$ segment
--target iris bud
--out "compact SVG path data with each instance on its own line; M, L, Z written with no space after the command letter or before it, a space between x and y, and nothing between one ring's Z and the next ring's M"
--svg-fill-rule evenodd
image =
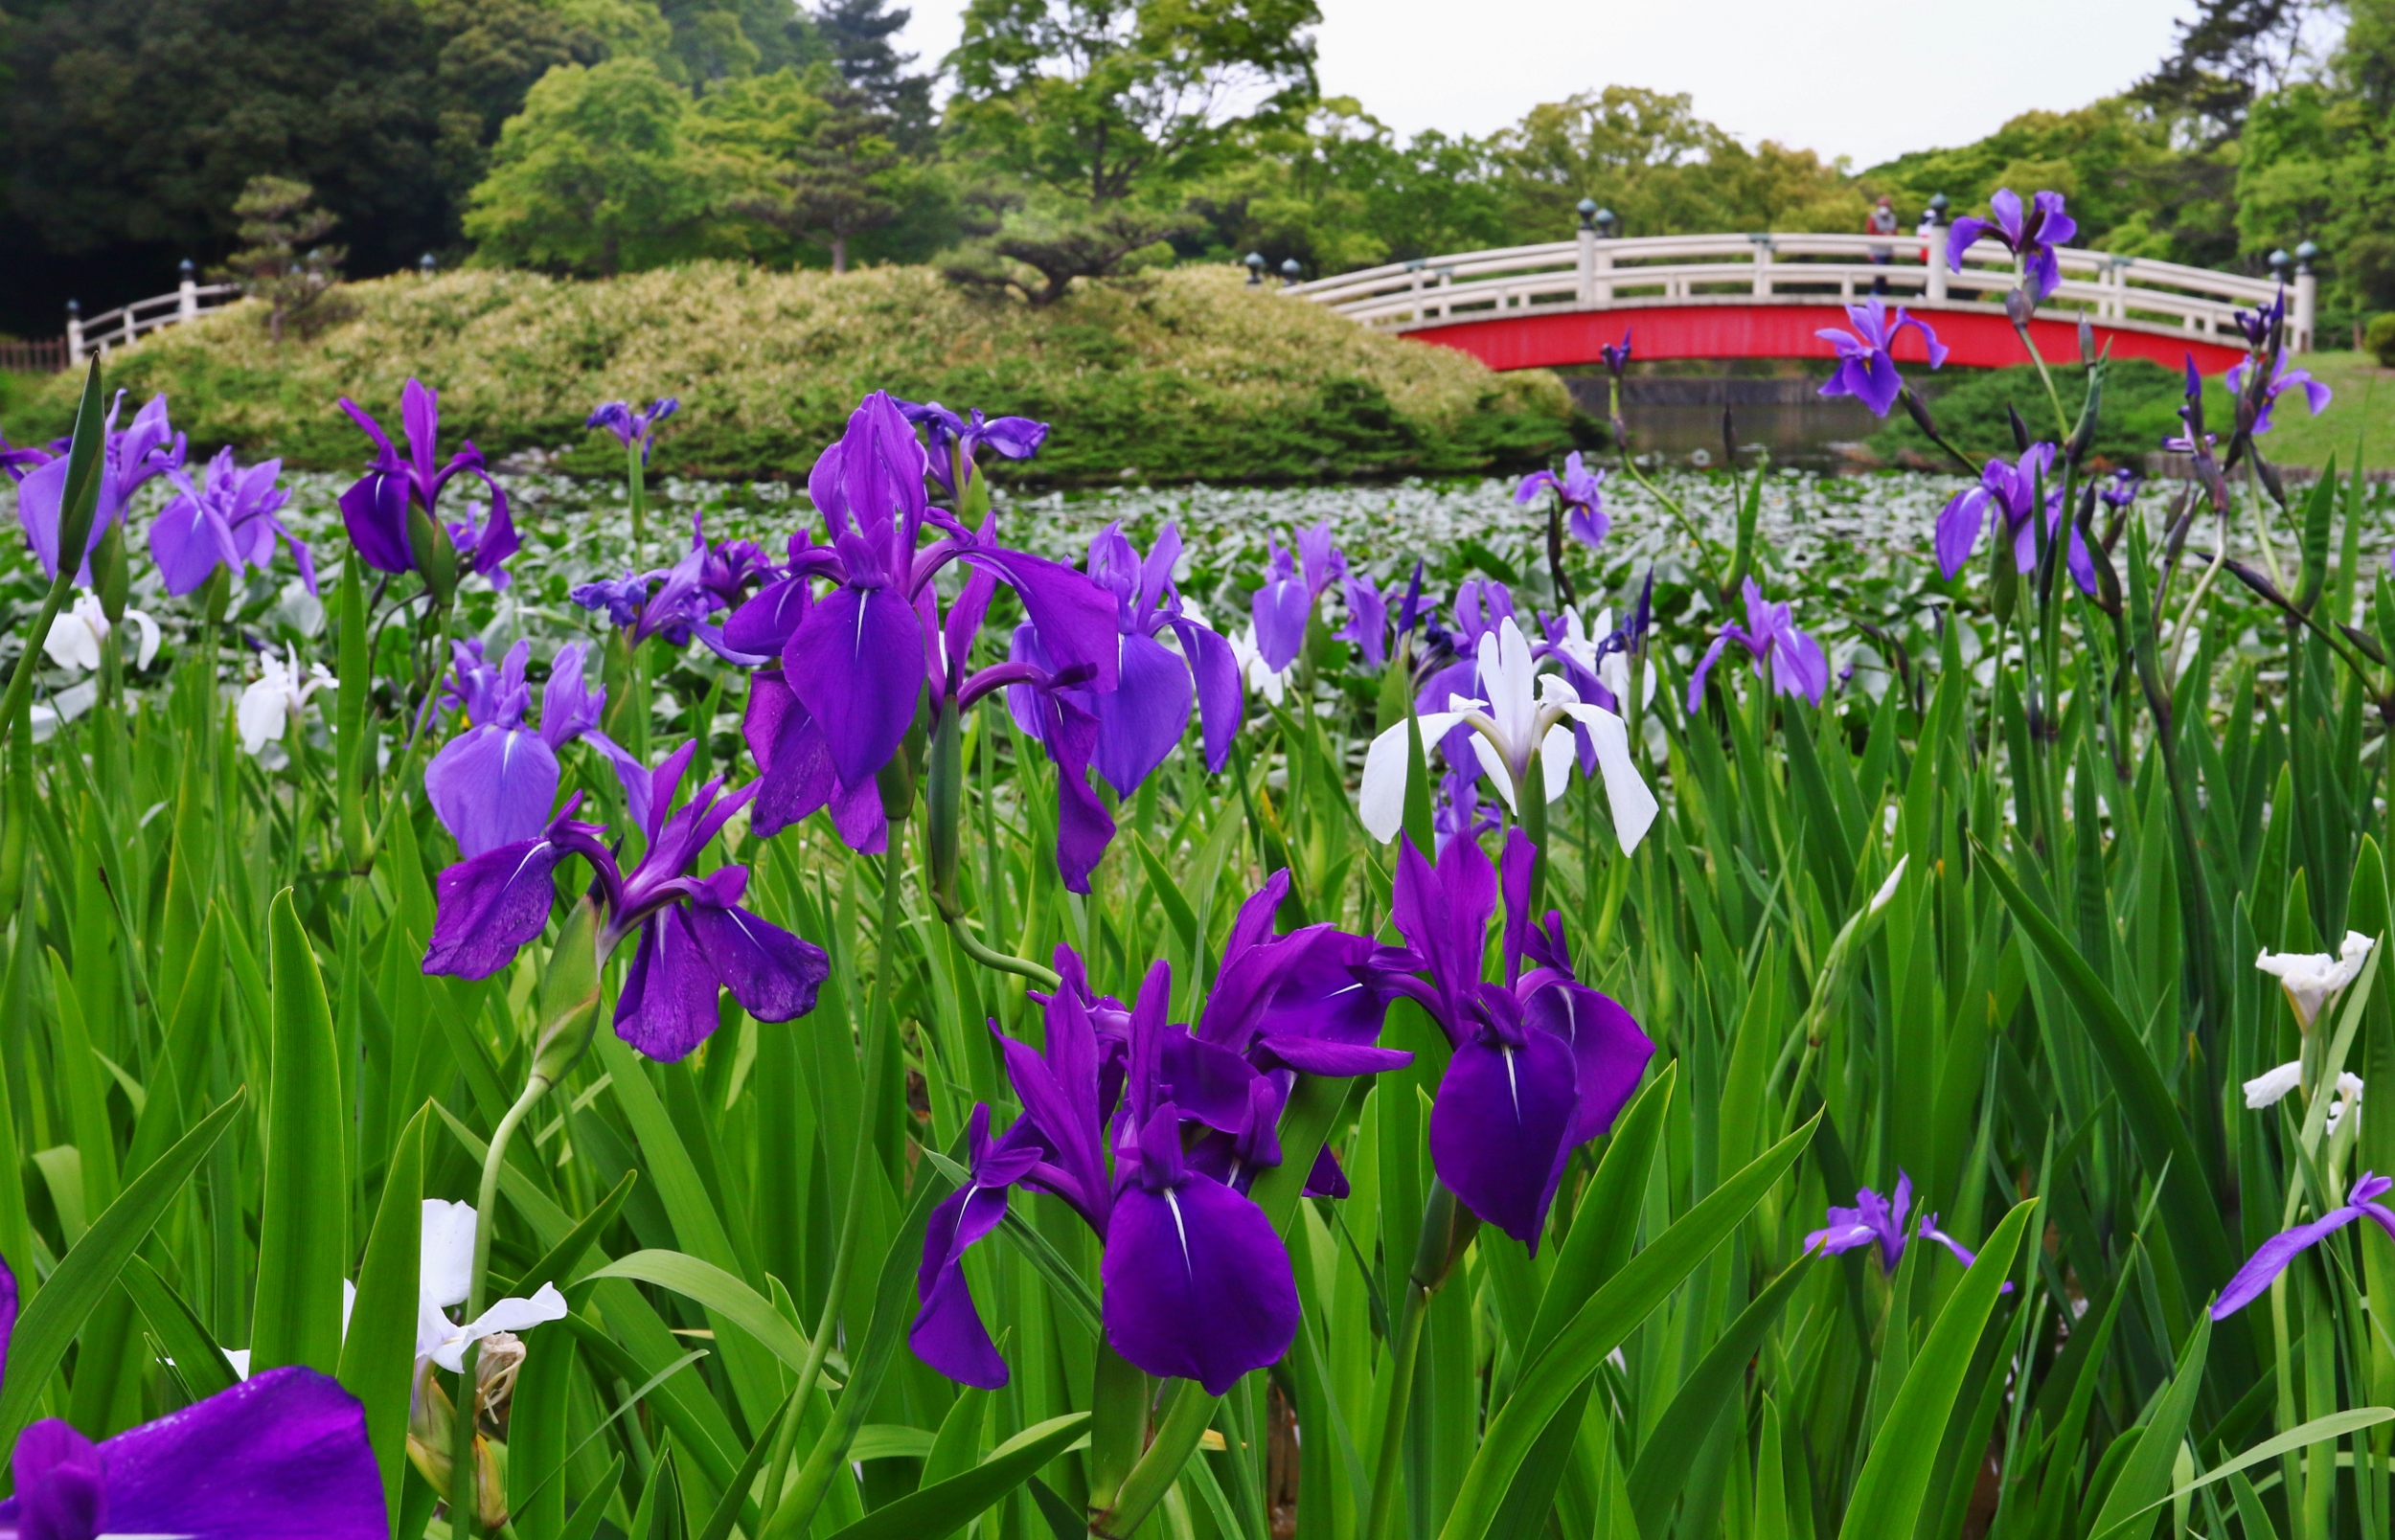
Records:
M106 620L112 627L123 622L129 597L129 567L125 555L123 520L111 522L90 553L89 559L96 593Z
M451 602L458 577L456 551L449 535L419 504L411 500L407 512L407 532L412 560L437 603L445 607Z
M2025 328L2034 314L2037 301L2033 292L2024 288L2016 288L2007 292L2004 302L2005 310L2008 318L2017 328Z
M598 1018L601 996L600 914L598 901L586 895L572 905L538 986L537 1016L531 1077L554 1085L561 1081L589 1044Z
M932 898L944 918L953 921L963 913L956 892L960 844L962 763L961 759L961 714L952 700L939 705L929 746L925 779L927 847Z

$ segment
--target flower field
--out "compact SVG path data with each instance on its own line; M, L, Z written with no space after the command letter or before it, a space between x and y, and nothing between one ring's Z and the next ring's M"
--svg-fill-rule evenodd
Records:
M2364 1097L2395 1073L2395 1014L2375 978L2390 921L2384 727L2395 714L2388 506L2358 475L2287 484L2267 464L2270 419L2302 394L2266 313L2225 423L2192 381L2178 482L2083 469L2099 396L2025 401L2018 442L1953 447L1954 474L1835 480L1774 470L1727 443L1717 470L1578 457L1523 481L1006 496L984 470L1050 453L1047 424L866 394L798 484L649 480L673 402L609 402L589 421L622 476L602 482L487 464L411 381L395 414L347 406L362 476L249 466L177 434L175 401L117 400L95 370L69 440L7 453L24 543L8 555L0 1045L0 1443L13 1451L2 1527L26 1535L894 1537L1884 1536L2385 1535L2395 1521L2395 1340L2372 1304L2395 1287L2395 1128ZM1876 410L1928 413L1895 378L1873 304L1839 376ZM2008 235L2038 283L2035 219Z

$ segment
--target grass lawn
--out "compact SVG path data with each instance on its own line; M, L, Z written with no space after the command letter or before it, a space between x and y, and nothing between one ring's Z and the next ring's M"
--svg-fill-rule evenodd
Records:
M2359 442L2364 469L2381 470L2395 467L2395 371L2380 367L2370 353L2330 351L2307 355L2298 364L2333 389L2336 397L2322 415L2314 419L2291 394L2282 397L2265 444L2271 458L2280 464L2324 466L2333 453L2341 466L2350 469Z

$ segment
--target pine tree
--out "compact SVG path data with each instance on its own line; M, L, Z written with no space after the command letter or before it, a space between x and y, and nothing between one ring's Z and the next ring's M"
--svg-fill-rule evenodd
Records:
M811 17L817 47L825 49L845 81L869 99L889 119L888 136L900 150L912 154L927 148L935 125L930 95L933 77L929 72L908 72L918 56L899 51L893 39L911 20L910 9L886 10L887 0L820 0Z

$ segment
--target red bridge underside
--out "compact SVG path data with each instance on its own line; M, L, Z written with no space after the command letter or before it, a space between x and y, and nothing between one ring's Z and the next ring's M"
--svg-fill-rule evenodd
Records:
M1597 364L1600 348L1631 333L1636 359L1832 358L1836 350L1814 334L1829 327L1852 329L1841 305L1704 305L1624 306L1608 311L1563 311L1468 319L1408 330L1405 336L1468 352L1497 371ZM2004 367L2028 362L2009 321L1998 311L1974 309L1927 310L1924 316L1950 351L1948 366ZM2115 357L2141 357L2177 369L2189 353L2205 375L2221 374L2244 357L2244 350L2205 336L2095 323L2097 348ZM2038 318L2030 328L2037 346L2049 363L2077 359L2076 324ZM1927 350L1917 333L1907 328L1892 349L1900 363L1926 364Z

